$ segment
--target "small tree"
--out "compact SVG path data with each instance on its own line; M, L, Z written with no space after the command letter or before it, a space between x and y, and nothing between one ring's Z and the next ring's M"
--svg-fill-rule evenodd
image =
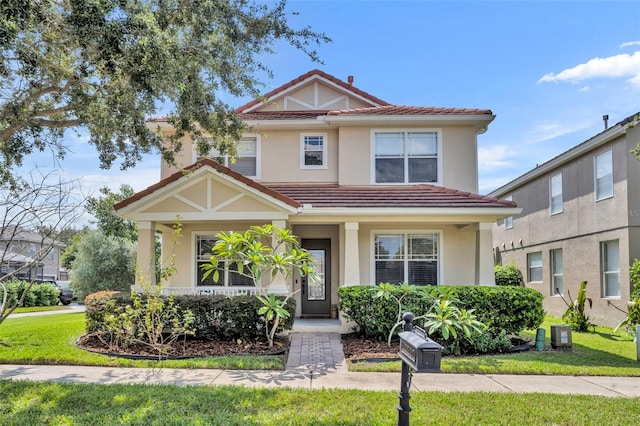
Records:
M36 168L29 175L12 182L0 182L0 264L4 272L0 273L0 325L17 307L22 305L25 297L33 285L32 281L27 284L15 298L8 296L9 291L4 283L17 278L25 272L37 267L44 261L54 248L62 245L60 237L82 216L81 206L84 200L75 181L62 181L55 172L43 174ZM24 244L27 233L30 239L28 244Z
M243 233L235 232L224 232L217 234L218 240L212 249L212 255L209 263L203 265L204 274L203 280L211 276L216 283L220 278L219 261L237 265L237 273L251 279L256 287L258 298L263 305L257 313L264 315L266 331L269 347L273 347L275 334L281 318L289 316L288 311L284 307L289 298L295 294L292 284L289 279L296 273L309 276L310 279L315 279L313 268L314 260L307 251L302 249L296 236L292 234L290 230L271 225L253 226L247 231ZM280 274L285 280L286 291L284 300L277 298L271 290L273 281Z
M78 249L71 273L71 286L79 293L79 297L83 298L91 293L103 290L130 291L130 286L135 282L135 245L130 241L125 239L105 236L102 232L93 230L86 233L79 244Z

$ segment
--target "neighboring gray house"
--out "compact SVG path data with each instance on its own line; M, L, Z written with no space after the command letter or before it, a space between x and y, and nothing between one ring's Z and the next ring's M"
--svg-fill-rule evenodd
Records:
M20 228L9 226L0 230L0 276L4 276L14 270L20 270L15 274L15 278L26 280L60 280L60 254L64 248L63 244L56 242L37 233Z
M515 201L522 211L519 215L501 220L494 225L493 240L496 263L504 265L514 262L522 271L526 287L537 289L545 295L544 305L548 313L559 317L567 309L560 295L569 301L568 294L575 300L581 280L588 281L587 294L593 301L593 308L587 312L596 324L614 326L626 315L617 308L625 309L630 292L629 267L636 258L640 258L640 165L632 151L640 141L640 125L636 114L608 128L605 115L605 130L490 193L489 196Z

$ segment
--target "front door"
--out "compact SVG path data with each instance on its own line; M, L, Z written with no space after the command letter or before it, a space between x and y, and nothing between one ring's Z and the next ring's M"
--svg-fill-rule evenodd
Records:
M318 279L313 280L303 277L301 281L302 316L311 317L330 317L331 293L331 239L302 239L302 246L315 260L314 271Z

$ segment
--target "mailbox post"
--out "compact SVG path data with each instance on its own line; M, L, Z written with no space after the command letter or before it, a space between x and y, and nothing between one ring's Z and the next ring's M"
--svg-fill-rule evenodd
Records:
M409 403L410 397L409 393L411 382L412 372L422 373L425 372L440 372L440 363L442 350L442 346L427 337L426 332L418 327L414 327L412 323L414 315L408 312L403 315L403 319L405 322L403 326L403 332L399 333L400 341L399 355L402 361L401 385L399 397L398 414L398 426L409 426L409 414L411 410Z

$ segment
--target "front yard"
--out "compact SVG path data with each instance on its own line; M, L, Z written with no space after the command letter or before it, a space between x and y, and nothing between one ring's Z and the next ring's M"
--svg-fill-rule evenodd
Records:
M162 361L133 360L92 353L77 348L74 344L75 340L84 333L85 318L83 313L72 313L7 319L0 327L0 359L0 363L86 365L136 367L192 368L283 370L286 362L286 355L266 356L238 355ZM547 348L543 351L532 350L522 353L459 357L443 357L442 371L450 373L505 374L545 374L578 375L640 376L640 364L636 360L636 348L630 336L614 335L610 328L597 327L594 333L573 333L573 351L567 352L549 349L549 325L561 323L557 318L548 317L542 326L547 330ZM349 363L350 371L400 371L400 361L377 363ZM527 331L522 334L530 340L535 340L535 331Z

